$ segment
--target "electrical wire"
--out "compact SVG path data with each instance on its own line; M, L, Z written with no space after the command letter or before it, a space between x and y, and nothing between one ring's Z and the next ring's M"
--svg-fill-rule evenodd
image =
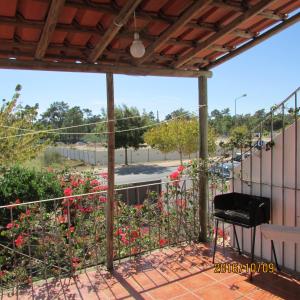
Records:
M15 135L3 137L0 138L0 140L3 140L16 137L28 136L29 135L44 133L54 133L60 135L106 135L112 132L103 132L95 133L89 132L91 133L76 132L78 133L71 132L67 133L63 132L59 132L49 131L43 130L45 131L38 131L22 134ZM139 127L115 131L115 133L119 133L133 131L157 126L164 123L167 123L173 120L189 115L195 116L194 112L189 112L182 114L179 116L172 118L168 120L161 121L161 122L143 126ZM81 126L82 125L78 125L76 126L70 126L73 128ZM108 122L110 121L104 121L106 122L104 123ZM121 118L122 119L117 119L119 120L123 119ZM125 119L127 118L122 118ZM117 120L112 120L115 121ZM86 126L88 125L83 125Z

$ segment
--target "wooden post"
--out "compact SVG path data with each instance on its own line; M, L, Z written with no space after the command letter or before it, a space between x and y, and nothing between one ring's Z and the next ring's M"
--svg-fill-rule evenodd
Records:
M206 169L207 169L208 147L208 119L207 96L207 78L203 76L198 78L199 100L199 163L200 170L199 175L199 209L200 229L199 242L207 242L208 215L208 179Z
M106 73L107 97L107 117L108 123L107 127L108 135L108 184L107 197L106 220L107 249L107 269L111 271L113 268L113 239L114 205L114 179L115 157L115 132L114 109L114 97L113 74L111 73Z

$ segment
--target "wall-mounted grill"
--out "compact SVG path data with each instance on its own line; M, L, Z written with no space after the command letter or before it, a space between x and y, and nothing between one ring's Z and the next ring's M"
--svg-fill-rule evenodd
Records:
M255 237L256 231L256 226L264 223L268 223L270 219L270 199L268 198L244 194L238 193L232 192L234 193L229 193L215 196L214 201L214 214L216 225L213 258L213 263L214 263L218 230L219 221L225 222L233 225L234 234L238 249L240 255L241 252L236 232L235 225L247 228L254 228L252 237L251 258L251 262L253 262L254 258ZM276 255L273 244L272 249L277 263Z

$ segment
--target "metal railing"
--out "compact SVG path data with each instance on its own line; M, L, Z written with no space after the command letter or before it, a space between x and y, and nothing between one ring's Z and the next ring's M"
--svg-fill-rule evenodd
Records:
M238 149L241 153L241 158L240 165L233 168L232 181L232 191L234 191L261 196L265 196L271 198L271 219L270 223L289 226L299 226L300 219L298 210L299 202L297 195L299 189L298 178L299 147L298 142L298 118L300 108L298 102L300 91L299 87L283 101L279 104L272 107L270 111L259 123L256 127L249 131L248 138L249 140L248 145L244 145L239 149L233 148L231 153L235 153ZM280 265L285 269L299 272L297 258L297 243L292 246L277 242L276 251L278 253ZM257 233L259 249L256 249L255 254L261 259L273 260L271 248L263 238L261 233ZM248 230L241 228L239 234L242 242L241 247L243 251L248 252L248 248L244 241L249 239L244 235L249 234ZM285 262L288 258L289 262Z
M105 263L106 257L106 191L98 191L92 193L73 195L52 199L0 206L0 258L1 262L0 275L0 294L9 291L18 296L21 289L31 289L34 295L34 282L41 280L47 281L54 277L60 279L72 276L77 272L92 266L98 266ZM199 207L198 190L192 179L182 177L182 179L147 185L125 187L115 189L114 246L114 259L119 260L137 255L170 245L174 245L186 241L196 241L199 236ZM131 189L137 189L137 198L134 205L129 197ZM148 191L143 193L139 192L143 189Z

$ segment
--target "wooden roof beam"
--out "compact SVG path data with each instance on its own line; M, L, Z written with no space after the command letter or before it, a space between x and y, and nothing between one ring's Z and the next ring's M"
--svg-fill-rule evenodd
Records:
M254 38L249 42L239 47L228 54L214 61L207 64L207 68L210 69L215 67L221 64L242 53L262 42L276 34L284 30L300 21L300 13L299 13L283 21L278 25L258 36Z
M254 6L249 6L248 4L248 7L240 5L233 1L215 0L214 1L214 5L221 7L227 8L233 10L237 12L244 12L248 9L250 9ZM268 19L277 20L282 20L288 17L287 16L286 14L278 13L274 11L270 10L264 10L258 14L260 16Z
M218 32L199 44L199 45L181 57L178 61L173 64L173 67L177 68L182 66L192 59L192 58L196 56L201 52L217 42L220 39L226 35L232 32L239 26L244 22L250 19L258 14L271 4L277 0L262 0L256 5L251 8L218 31Z
M143 0L128 0L125 4L120 11L120 12L114 20L110 27L108 28L103 37L94 48L89 57L89 61L92 62L96 62L106 48L111 42L113 40L120 30L127 22L129 18L133 13L137 7L142 1Z
M65 0L52 0L50 6L46 21L38 44L36 49L35 56L36 59L42 59L44 56L46 52L48 46L51 40L53 34L59 17L63 9L65 2Z
M72 24L63 24L57 23L55 30L57 31L75 33L85 33L97 35L102 37L105 32L101 28L81 25L79 27ZM12 17L6 17L0 16L0 25L8 25L23 26L27 28L31 28L40 29L43 25L43 21L30 20L26 20L20 16L16 18ZM202 23L189 23L189 26L193 26L194 29L204 29L213 32L217 32L217 28L211 23L200 22ZM248 38L252 38L257 34L246 30L242 30L236 29L232 34L239 37ZM170 38L167 42L167 44L187 46L192 46L193 42L191 41L179 40L174 38ZM150 42L154 42L157 38L156 36L140 32L140 36L142 40L146 40ZM128 37L132 37L133 32L126 30L121 30L118 34L118 36L127 38Z
M146 65L142 67L138 67L127 64L128 65L122 64L117 65L113 64L106 64L76 63L54 62L33 60L22 60L16 59L12 60L8 59L0 59L0 69L14 69L29 70L52 71L80 72L91 73L109 73L130 75L145 76L156 76L179 77L198 77L200 76L211 77L213 72L204 70L175 70L172 68L155 67Z
M191 20L196 17L199 13L205 6L209 5L212 0L200 0L198 1L197 1L184 11L184 13L178 18L176 22L169 26L159 37L159 38L148 47L147 47L145 55L137 61L137 64L140 64L144 62L159 48L163 45L182 28Z

